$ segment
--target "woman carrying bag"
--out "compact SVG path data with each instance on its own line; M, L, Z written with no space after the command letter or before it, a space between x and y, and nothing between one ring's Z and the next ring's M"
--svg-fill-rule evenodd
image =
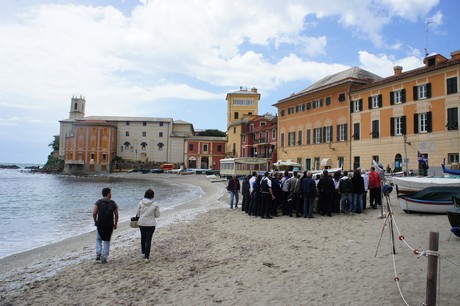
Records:
M141 248L142 254L144 258L145 263L148 263L151 249L151 245L153 234L155 230L156 226L156 220L160 215L160 211L158 203L153 200L154 196L154 192L152 189L148 189L145 193L144 197L139 203L137 211L136 216L139 216L138 225L140 230L141 236Z

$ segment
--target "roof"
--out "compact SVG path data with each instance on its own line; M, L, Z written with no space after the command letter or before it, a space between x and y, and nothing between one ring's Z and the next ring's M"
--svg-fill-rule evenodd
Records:
M278 103L309 94L322 90L351 82L355 83L359 83L366 84L371 83L382 80L383 78L377 75L366 70L362 69L358 67L353 67L344 71L324 77L324 78L297 93L293 94L289 97L278 101Z

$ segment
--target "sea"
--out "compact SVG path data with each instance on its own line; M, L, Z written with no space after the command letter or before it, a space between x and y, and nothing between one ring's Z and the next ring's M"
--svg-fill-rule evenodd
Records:
M138 203L142 199L146 189L151 188L155 190L155 199L159 204L162 211L176 208L189 201L205 195L202 189L190 184L182 184L165 179L163 174L156 174L148 179L131 179L103 176L84 177L64 175L33 173L25 167L38 165L16 164L21 169L0 169L0 258L36 248L95 230L92 213L96 200L102 197L102 188L107 187L112 188L112 198L117 204L119 208L120 222L126 221L135 215ZM6 162L0 165L8 165Z

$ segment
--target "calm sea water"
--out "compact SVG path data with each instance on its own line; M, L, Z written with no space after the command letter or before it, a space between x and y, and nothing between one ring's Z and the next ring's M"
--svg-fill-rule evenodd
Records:
M103 187L110 187L112 191L112 198L119 206L120 221L125 221L135 214L137 205L142 198L146 189L152 187L155 191L155 198L159 203L162 210L175 207L181 204L203 195L203 191L192 185L172 183L167 181L159 175L151 180L144 180L98 177L78 177L30 173L23 170L12 170L0 169L0 258L94 230L92 218L92 210L97 199L102 197L101 192Z

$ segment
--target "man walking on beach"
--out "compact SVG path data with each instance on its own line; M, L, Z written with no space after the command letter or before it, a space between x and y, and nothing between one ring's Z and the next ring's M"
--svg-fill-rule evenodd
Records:
M230 209L233 209L233 204L235 200L235 209L237 209L238 208L239 196L240 187L240 183L235 174L234 176L233 174L232 179L229 180L227 188L230 194Z
M111 196L112 196L110 188L103 188L102 192L103 198L98 200L95 204L93 211L93 217L96 228L97 226L96 237L96 260L101 260L101 263L106 263L109 255L110 241L113 230L117 228L118 219L119 219L118 211L118 207L115 201L111 200Z

